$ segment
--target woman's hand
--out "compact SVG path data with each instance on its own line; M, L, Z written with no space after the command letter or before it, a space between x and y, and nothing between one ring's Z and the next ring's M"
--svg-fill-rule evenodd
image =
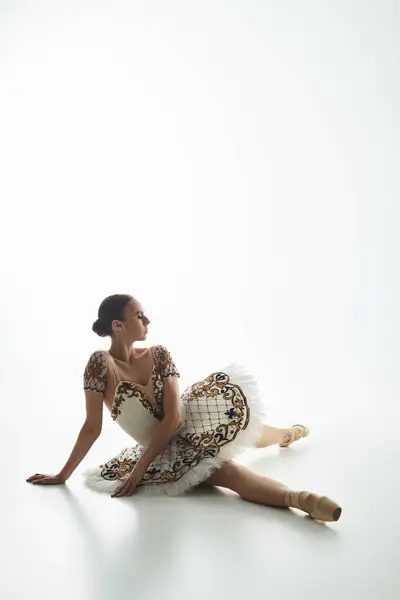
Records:
M56 475L35 474L27 479L26 481L30 483L44 485L60 485L65 484L65 480L60 474Z
M134 495L137 487L141 479L138 473L133 470L131 473L123 478L122 482L119 486L110 497L126 497Z

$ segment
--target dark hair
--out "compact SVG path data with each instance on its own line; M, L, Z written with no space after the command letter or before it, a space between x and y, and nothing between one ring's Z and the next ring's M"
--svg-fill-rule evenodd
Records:
M128 302L132 300L132 296L124 294L116 294L111 296L110 296L103 300L98 310L98 319L93 323L92 330L101 337L112 336L112 322L115 320L124 320L124 310Z

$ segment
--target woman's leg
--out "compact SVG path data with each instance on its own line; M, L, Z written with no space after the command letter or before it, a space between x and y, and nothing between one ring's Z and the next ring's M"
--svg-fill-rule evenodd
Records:
M205 483L207 485L228 488L237 493L245 500L270 506L296 508L308 513L312 518L323 521L337 521L341 514L341 509L335 502L324 496L320 496L303 491L299 492L292 490L285 485L281 483L254 473L244 466L229 462L213 474Z
M240 495L243 499L254 502L272 506L285 507L289 506L285 502L286 493L291 490L283 484L274 480L255 474L245 467L235 463L229 462L215 472L206 482L207 485L228 488Z
M310 433L306 427L300 425L296 425L287 429L282 429L264 425L259 438L256 443L256 448L263 448L277 444L285 447L303 437L305 437Z
M285 438L287 434L287 430L264 425L262 429L261 434L259 438L256 443L256 448L263 448L274 445L278 444L283 443Z

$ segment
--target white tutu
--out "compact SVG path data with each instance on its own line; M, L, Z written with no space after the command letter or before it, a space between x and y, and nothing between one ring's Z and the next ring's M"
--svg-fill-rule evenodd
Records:
M187 388L182 395L182 425L167 447L151 464L145 473L137 489L137 493L180 495L204 482L213 472L245 450L254 446L258 439L265 416L257 384L254 378L239 365L232 365L227 368L213 373L204 379ZM97 491L111 493L120 485L120 479L132 470L150 441L156 424L163 419L163 379L171 375L180 376L167 350L161 346L153 348L154 368L147 388L130 382L122 381L117 385L111 413L114 420L138 443L132 447L125 449L106 463L84 472L86 484ZM96 364L87 370L92 377L87 380L93 382L93 373L99 374L99 357L105 353L95 353ZM150 403L150 396L155 399Z

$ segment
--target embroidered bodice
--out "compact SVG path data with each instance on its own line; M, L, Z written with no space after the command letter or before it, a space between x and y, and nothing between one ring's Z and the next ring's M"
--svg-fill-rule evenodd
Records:
M164 416L163 403L163 391L164 381L167 377L174 376L179 377L179 373L167 349L161 345L150 348L152 354L153 364L151 375L147 384L143 385L128 381L119 381L117 370L112 356L107 351L97 351L92 354L87 364L84 375L84 389L104 394L110 372L113 373L115 389L111 412L112 419L118 423L126 433L141 444L147 443L158 421L162 420Z

